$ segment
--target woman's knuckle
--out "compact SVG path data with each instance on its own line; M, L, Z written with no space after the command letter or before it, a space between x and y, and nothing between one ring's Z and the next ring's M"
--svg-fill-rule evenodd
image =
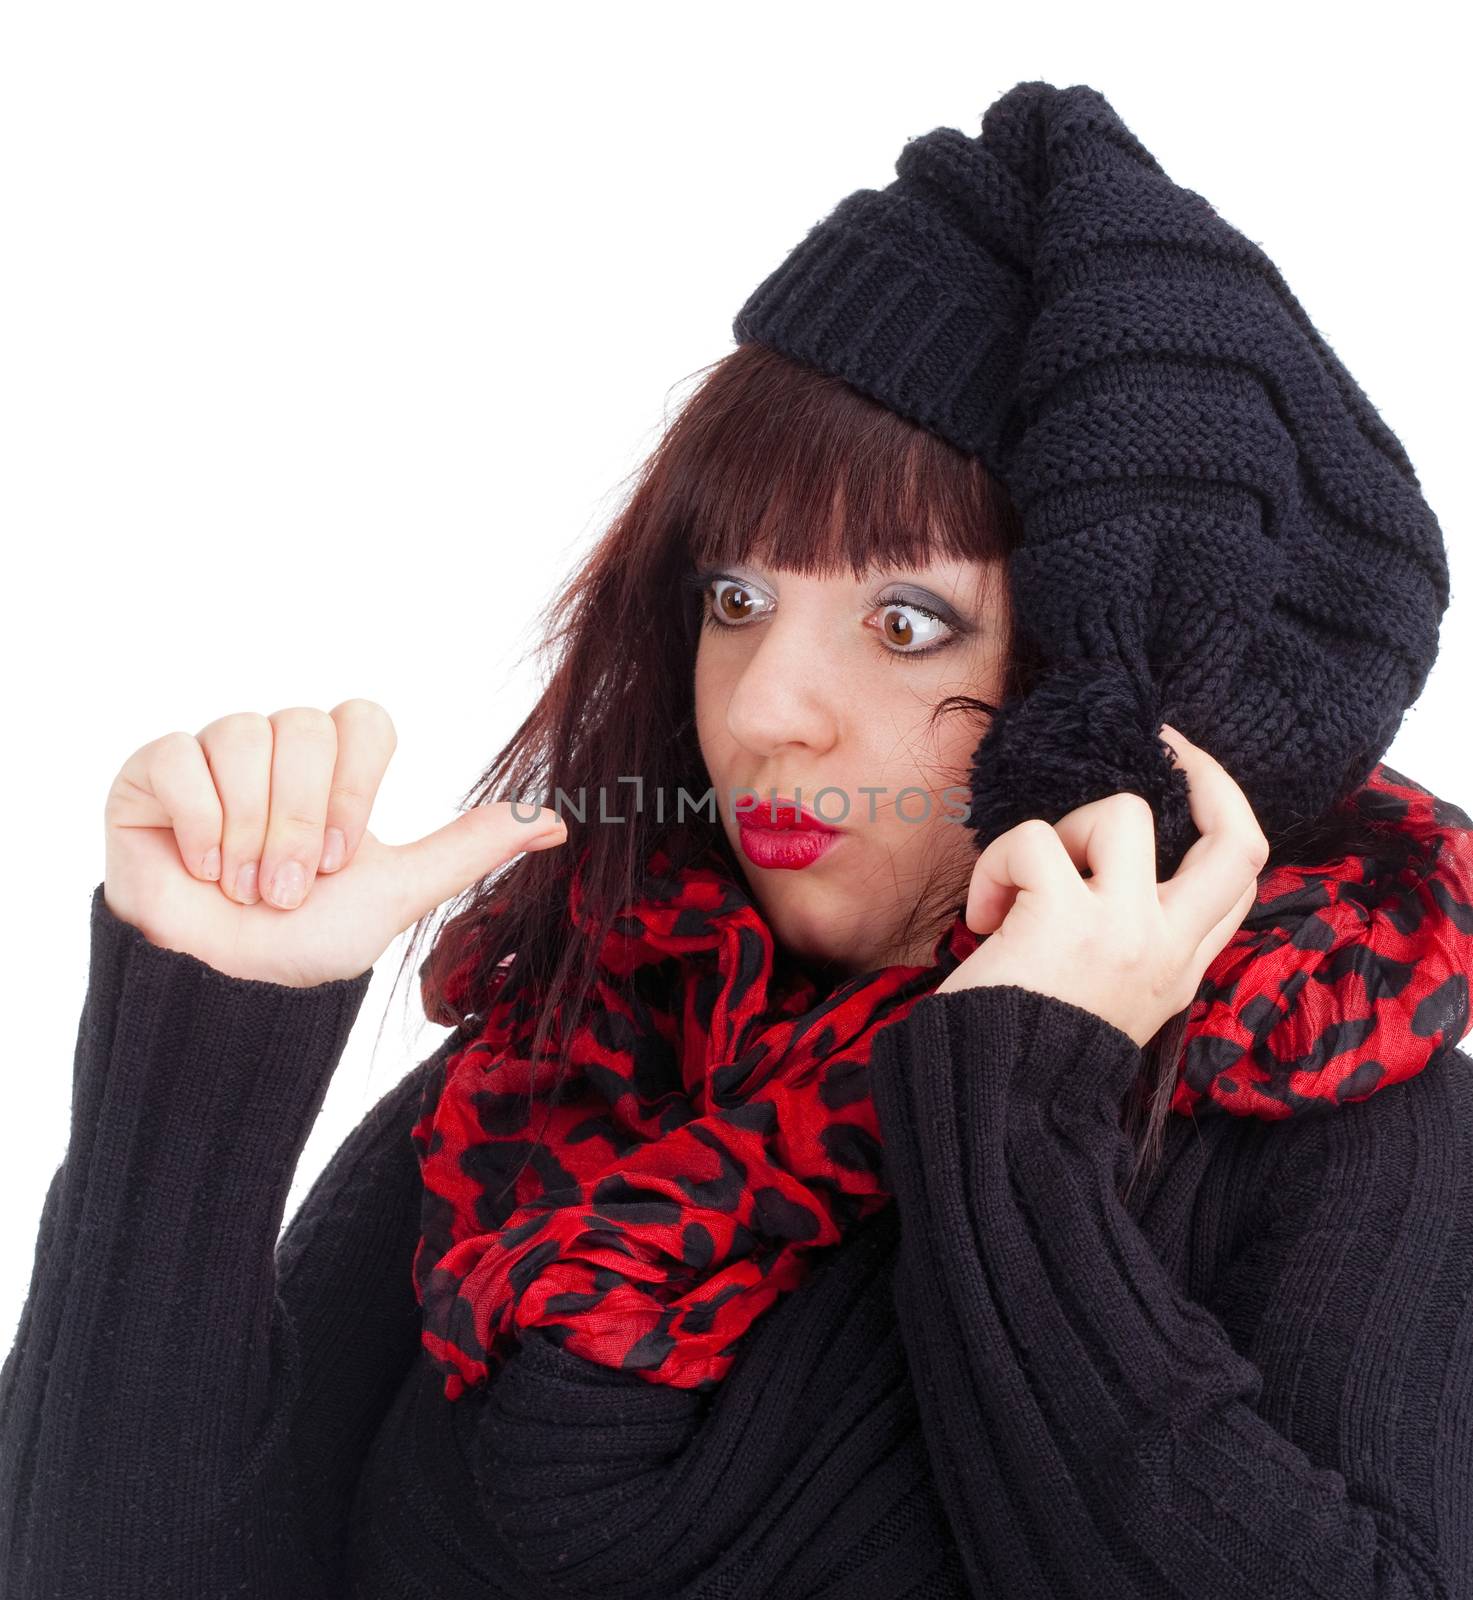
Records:
M337 737L337 725L327 712L319 708L307 706L294 706L284 708L273 714L270 720L278 733L289 732L294 738L307 738L335 742Z
M345 805L353 809L365 807L371 803L371 797L354 785L336 782L330 788L330 799L332 803Z
M263 749L269 753L272 736L271 726L265 717L258 713L244 711L225 714L201 728L197 737L200 746L208 751L216 751L225 746Z
M324 826L325 816L323 812L304 813L296 810L290 810L273 819L275 824L284 834L288 832L297 836L299 840L303 837L316 833L320 834Z
M1256 877L1266 864L1268 855L1267 848L1251 837L1240 845L1241 856L1250 875Z
M1119 791L1108 797L1108 804L1112 810L1123 815L1132 814L1154 821L1154 815L1150 804L1143 796L1133 791Z
M256 711L240 711L226 714L214 726L236 738L263 738L269 740L271 733L271 722L264 714Z
M397 742L396 730L389 713L380 703L361 697L354 697L340 703L331 713L333 720L341 726L374 733L392 744Z
M253 804L236 804L232 802L227 804L225 813L227 834L237 843L253 838L258 839L264 832L268 819L266 811L261 806Z
M197 744L194 736L181 730L173 730L158 737L153 743L154 758L163 758L171 761L192 753Z

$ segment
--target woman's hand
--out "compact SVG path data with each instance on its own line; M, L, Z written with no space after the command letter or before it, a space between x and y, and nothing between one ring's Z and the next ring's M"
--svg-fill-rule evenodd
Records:
M1187 776L1191 814L1200 834L1169 881L1156 882L1154 816L1144 797L1122 792L1077 808L1053 824L1029 818L992 841L978 857L971 880L965 919L972 931L990 936L936 988L942 992L977 986L1011 984L1056 997L1095 1013L1144 1046L1168 1019L1191 1004L1208 965L1231 938L1252 905L1270 847L1241 788L1211 755L1165 724L1162 731Z
M385 709L366 699L349 699L329 713L312 707L226 715L193 735L171 732L134 751L114 780L105 805L106 860L104 901L113 914L136 927L154 944L193 955L224 974L302 987L360 975L375 963L395 937L433 909L523 851L565 842L566 825L545 807L536 819L516 820L510 801L476 806L415 843L384 845L367 830L372 803L398 740ZM300 869L300 894L278 896L273 875L292 866Z

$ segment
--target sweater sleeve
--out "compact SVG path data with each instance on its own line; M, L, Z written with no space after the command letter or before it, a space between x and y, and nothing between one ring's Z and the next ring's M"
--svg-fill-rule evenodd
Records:
M1288 1189L1272 1198L1260 1236L1233 1253L1249 1326L1240 1351L1212 1311L1181 1293L1116 1193L1130 1150L1117 1113L1141 1054L1130 1037L1084 1008L1007 984L929 995L875 1041L872 1086L902 1228L895 1298L936 1480L974 1592L1018 1597L1190 1595L1196 1599L1473 1597L1473 1140L1466 1126L1449 1125L1443 1088L1393 1107L1346 1107L1289 1130ZM1451 1051L1427 1070L1467 1071L1468 1061ZM1380 1116L1371 1141L1357 1116Z
M334 1499L384 1375L352 1349L338 1371L329 1355L360 1332L412 1341L405 1191L375 1208L365 1195L385 1155L390 1095L324 1172L275 1253L294 1169L373 974L301 988L226 976L189 954L157 946L107 908L100 883L92 896L89 982L75 1043L69 1145L45 1197L28 1297L0 1379L0 1564L8 1600L269 1592L317 1570L299 1535L302 1506L286 1471L293 1448L320 1464L336 1449L329 1482L312 1486L319 1504ZM323 1214L341 1193L359 1220L351 1237L329 1243ZM379 1247L385 1264L355 1293L350 1273L372 1272ZM414 1166L404 1114L401 1177ZM312 1275L333 1272L329 1293Z

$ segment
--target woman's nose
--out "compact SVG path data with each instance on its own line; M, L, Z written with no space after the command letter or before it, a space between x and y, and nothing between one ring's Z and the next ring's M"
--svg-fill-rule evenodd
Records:
M745 662L730 695L726 712L728 729L735 740L759 755L785 744L800 743L821 750L832 744L838 723L835 695L839 687L839 676L811 624L804 628L799 618L791 615L764 624L760 640Z

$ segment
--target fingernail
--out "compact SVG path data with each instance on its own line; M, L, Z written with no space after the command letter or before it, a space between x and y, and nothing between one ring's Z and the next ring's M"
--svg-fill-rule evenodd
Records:
M252 861L240 866L236 875L234 887L234 898L243 903L252 903L258 898L257 887L258 862Z
M345 855L345 837L341 829L335 826L330 826L325 830L324 843L319 866L320 871L333 871L340 865Z
M218 879L221 869L221 854L218 846L214 846L208 851L203 860L201 869L204 877L213 880Z
M274 904L283 909L292 909L302 900L305 888L305 870L299 861L288 861L279 866L274 873L271 886L271 897Z
M532 836L524 848L529 851L538 850L564 841L567 835L565 824L557 827L549 830L544 830Z

